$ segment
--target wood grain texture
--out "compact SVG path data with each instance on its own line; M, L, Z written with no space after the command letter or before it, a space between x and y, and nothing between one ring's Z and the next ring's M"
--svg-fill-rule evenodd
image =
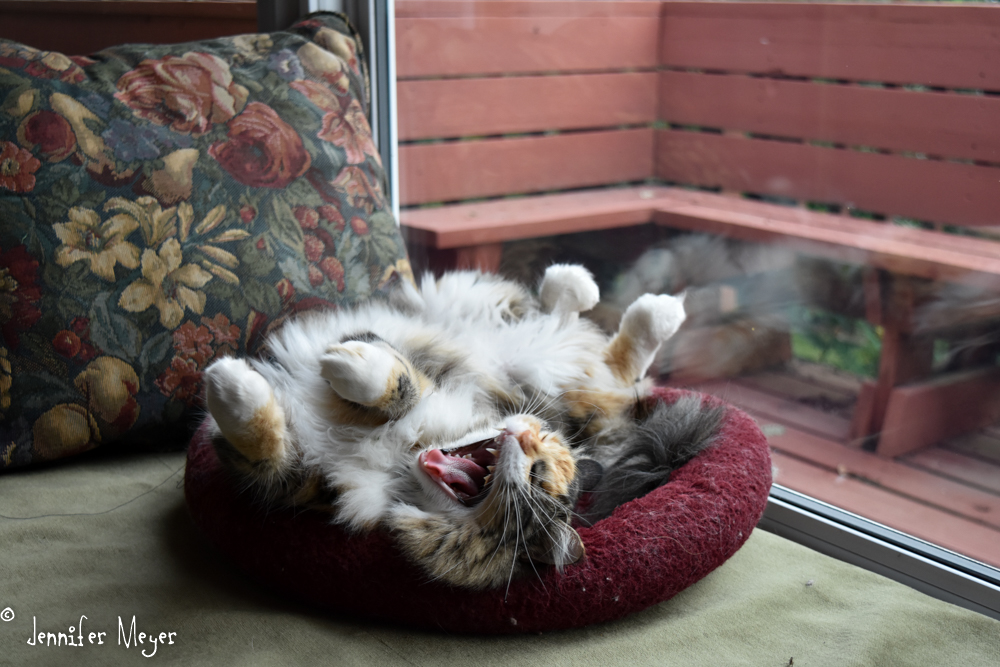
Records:
M664 4L664 17L661 62L666 66L801 77L817 77L856 81L873 81L946 87L1000 90L1000 6L963 6L726 2L668 2Z
M638 0L578 0L574 1L560 0L479 0L472 2L465 0L396 0L396 19L417 18L509 17L610 17L621 16L644 17L658 17L661 13L661 3Z
M818 437L837 442L844 442L848 437L849 423L846 419L800 403L780 397L741 383L737 380L729 381L713 380L692 385L693 389L714 395L734 404L755 416L767 420L773 420L791 426Z
M1000 163L1000 97L871 88L855 85L842 85L757 78L740 75L718 75L665 71L660 73L660 119L668 122L859 146Z
M734 213L723 208L679 204L659 208L654 214L654 221L669 227L705 233L720 234L749 241L781 244L794 250L860 265L870 265L903 274L937 280L948 280L994 289L1000 288L1000 261L904 240L893 241L852 231L851 225L839 226L835 217L828 216L834 228L804 225L787 217L777 218Z
M657 90L655 73L615 73L553 76L499 77L470 79L421 80L401 81L397 87L400 140L493 135L551 130L602 128L624 125L649 124L656 120Z
M215 38L223 36L256 32L256 2L84 2L69 1L65 2L0 2L0 37L15 40L43 50L52 50L72 55L90 54L121 43L142 43L163 44Z
M1000 496L940 477L927 471L919 470L865 451L840 445L799 431L786 429L783 433L770 435L768 439L772 447L786 453L819 465L842 476L847 475L925 502L934 506L989 525L1000 530Z
M918 277L951 280L1000 289L1000 243L820 213L713 194L666 187L645 186L630 188L536 196L401 212L401 224L410 228L416 242L440 248L449 248L571 232L634 225L652 221L677 228L725 235L750 241L779 243L820 256L883 268Z
M1000 566L997 546L1000 541L1000 533L990 527L956 515L949 511L929 506L920 500L903 497L896 493L850 477L841 477L837 473L778 451L772 451L772 461L777 469L775 482L841 508L989 564Z
M656 175L668 181L804 200L844 204L867 211L966 226L996 225L1000 214L1000 168L826 148L791 142L759 140L716 134L662 130L657 132Z
M927 470L988 491L1000 496L1000 466L990 464L982 460L970 457L960 453L941 448L931 448L904 455L896 460L921 469Z
M652 174L652 153L653 129L634 129L619 131L585 132L551 136L467 141L401 146L399 151L401 201L403 205L449 201L521 193L594 186L646 179Z
M882 456L893 457L917 450L950 437L981 428L1000 419L1000 370L992 368L938 378L925 382L897 387L891 393L879 443L876 451Z
M423 18L399 19L396 23L397 75L400 79L415 78L431 78L444 76L615 70L630 68L654 68L657 64L657 50L660 26L658 17L610 16L604 17L584 16L488 17L472 16L464 18Z
M400 215L402 226L408 230L408 238L413 242L438 248L450 248L600 229L609 229L651 222L657 194L663 188L630 187L509 199L478 203L460 204L438 208L403 210Z
M720 215L725 212L794 223L820 230L842 231L846 235L836 237L847 241L852 237L869 239L873 242L890 244L901 243L910 246L929 246L961 255L967 255L978 270L995 271L996 263L978 264L978 258L1000 260L1000 242L980 239L961 235L949 234L845 216L838 216L809 210L803 207L778 205L734 196L703 192L674 187L665 187L658 191L658 203L664 212L680 204L692 204L718 210ZM864 248L873 247L860 240L855 245ZM801 233L809 238L814 233L806 229Z

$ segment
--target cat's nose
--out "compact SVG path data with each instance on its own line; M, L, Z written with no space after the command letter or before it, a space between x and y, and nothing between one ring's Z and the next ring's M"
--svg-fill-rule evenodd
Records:
M509 423L501 434L501 439L506 442L507 437L513 438L517 442L524 454L531 456L536 456L538 452L539 440L538 429L526 423L520 422L518 423Z

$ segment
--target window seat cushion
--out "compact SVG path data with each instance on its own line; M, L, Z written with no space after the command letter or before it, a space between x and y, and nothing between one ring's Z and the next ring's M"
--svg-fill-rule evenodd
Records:
M674 596L718 567L744 544L763 512L772 480L768 441L750 417L729 406L716 444L675 472L670 482L644 497L622 505L611 516L579 531L587 551L585 560L558 573L553 568L539 569L539 576L512 581L508 589L468 591L433 582L397 550L390 535L379 530L363 535L350 535L319 512L265 511L233 488L203 430L198 431L189 448L184 491L192 517L206 538L244 573L277 592L343 614L381 619L421 628L485 634L530 633L569 628L618 619ZM682 389L657 389L659 399L672 402L682 395Z

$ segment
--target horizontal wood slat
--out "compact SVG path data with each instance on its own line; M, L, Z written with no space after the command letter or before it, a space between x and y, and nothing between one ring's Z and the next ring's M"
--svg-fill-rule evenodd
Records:
M563 135L400 146L400 203L407 205L581 187L640 180L651 177L653 129L634 129L618 131L584 132Z
M962 88L1000 90L1000 7L850 4L707 2L665 2L661 62L666 66L759 73Z
M793 207L767 203L739 197L669 187L661 189L670 196L663 200L668 205L687 203L714 208L730 212L787 221L824 230L844 230L847 234L890 243L902 243L917 246L931 247L975 258L992 260L986 270L990 272L1000 272L1000 242L984 240L972 237L914 228L887 223L811 211L803 207Z
M641 0L588 0L578 1L556 0L474 0L395 0L396 19L417 18L495 17L604 17L625 16L658 17L661 12L660 3Z
M855 85L826 85L808 82L755 78L742 75L717 75L667 71L660 73L660 119L668 122L743 131L900 151L916 152L945 157L1000 162L1000 97L868 88Z
M777 470L774 481L841 508L995 566L1000 566L1000 559L997 555L997 532L991 528L921 502L900 496L893 492L850 477L842 477L836 472L819 467L778 451L772 451L772 462ZM793 429L786 429L790 438L795 436Z
M401 222L415 232L413 240L442 249L587 230L641 224L653 221L676 228L720 234L757 242L775 242L839 260L857 262L924 278L943 278L996 288L1000 286L1000 243L819 213L714 194L657 186L638 186L627 188L529 197L401 212Z
M651 222L657 194L663 188L648 188L640 186L558 194L455 205L439 208L405 210L400 213L400 223L410 231L409 240L437 248L451 248L503 242L513 240L643 224Z
M768 440L774 448L832 471L843 477L850 476L922 501L929 504L1000 529L1000 495L970 488L966 485L942 478L934 474L913 468L857 448L840 445L825 438L813 436L805 432L784 430L781 434L770 434ZM1000 542L1000 533L996 536Z
M750 241L782 244L796 250L862 265L868 265L902 274L935 280L940 279L966 283L993 289L1000 288L1000 259L938 246L935 241L943 234L921 230L905 230L924 234L901 234L899 240L867 233L883 225L861 220L855 220L776 206L762 209L759 214L728 209L722 196L719 200L700 203L677 202L670 204L659 202L653 217L655 221L669 227L713 234L719 234ZM990 243L966 237L970 250L974 244Z
M501 77L490 78L402 81L397 86L400 140L491 135L549 130L581 129L652 123L656 118L657 92L656 87L657 75L651 72L554 76Z
M1000 467L966 455L941 448L934 448L903 455L899 460L909 465L940 474L1000 495Z
M843 418L833 414L826 413L813 407L761 391L744 384L739 378L731 380L713 380L693 383L692 388L698 391L715 395L738 406L751 414L759 421L779 421L784 425L799 429L813 437L818 437L838 442L844 442L848 436L849 423Z
M790 142L757 140L716 134L662 130L657 132L656 175L668 181L785 197L800 200L846 204L862 210L966 226L997 225L1000 220L1000 168L979 166L825 148Z
M400 79L468 75L615 70L631 68L652 68L656 66L660 20L656 16L642 17L622 16L596 17L550 16L497 18L472 16L467 18L417 18L396 20L397 75Z
M0 2L0 38L10 39L44 50L51 50L72 55L88 54L122 43L144 43L161 44L199 40L257 31L256 2L82 2Z

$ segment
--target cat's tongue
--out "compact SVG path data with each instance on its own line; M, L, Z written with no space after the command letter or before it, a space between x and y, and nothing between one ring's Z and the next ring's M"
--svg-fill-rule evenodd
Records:
M440 484L448 487L461 498L468 498L478 494L483 484L488 471L471 459L449 455L437 449L432 449L421 454L419 458L419 464L428 475Z

